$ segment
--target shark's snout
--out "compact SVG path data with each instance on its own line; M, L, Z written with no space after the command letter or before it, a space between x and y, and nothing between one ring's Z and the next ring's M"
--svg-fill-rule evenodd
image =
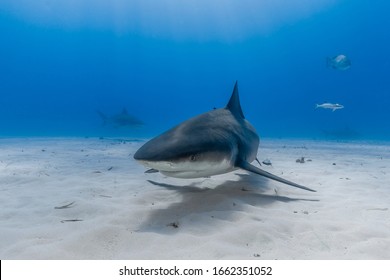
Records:
M138 161L142 163L145 162L151 162L164 161L173 156L169 155L172 153L170 147L168 147L166 142L162 141L157 138L156 138L149 141L139 148L134 155L133 158Z
M147 168L154 169L161 171L166 170L171 170L175 169L175 167L173 163L166 158L164 158L158 153L152 153L148 148L148 143L147 143L139 149L134 155L133 157L137 162L141 164Z
M150 161L152 157L142 149L144 147L141 147L141 148L137 150L133 157L136 160L140 162L146 161Z

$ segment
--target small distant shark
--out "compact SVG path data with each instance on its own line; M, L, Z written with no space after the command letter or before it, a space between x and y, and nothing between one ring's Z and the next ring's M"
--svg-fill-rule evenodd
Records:
M351 67L351 63L350 59L346 56L342 54L332 57L327 57L327 66L338 70L346 70Z
M250 163L256 159L259 143L259 138L254 127L245 119L239 100L238 86L236 81L230 100L225 108L215 109L192 118L182 123L145 143L134 155L134 159L148 168L152 168L146 172L158 171L167 176L179 178L193 178L206 177L230 172L237 169L241 169L302 189L315 192L314 190L279 177L256 167Z
M110 117L99 111L97 111L97 112L102 119L103 121L103 125L109 124L110 125L114 126L115 128L122 127L126 127L143 125L144 123L138 119L133 116L128 114L126 108L123 108L122 113L111 116Z
M316 104L316 108L332 109L332 112L336 111L334 110L343 109L344 107L344 106L340 104L336 103L335 104L331 103L325 103L321 104Z

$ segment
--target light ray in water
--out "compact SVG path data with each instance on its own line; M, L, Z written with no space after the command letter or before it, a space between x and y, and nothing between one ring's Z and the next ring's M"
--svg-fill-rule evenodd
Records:
M150 36L173 37L177 39L192 39L203 40L214 39L230 40L243 39L244 37L267 33L283 25L309 16L333 5L339 0L320 0L316 1L306 0L245 0L241 1L229 0L189 0L185 1L175 0L135 0L131 1L121 0L81 0L77 1L63 0L39 0L35 1L23 0L16 1L10 0L4 0L0 5L1 9L41 24L64 28L95 28L110 29L120 33L135 32Z

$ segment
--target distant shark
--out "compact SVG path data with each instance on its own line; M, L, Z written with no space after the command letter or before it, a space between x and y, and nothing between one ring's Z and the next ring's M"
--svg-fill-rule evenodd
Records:
M332 111L333 112L339 109L343 109L344 107L343 105L336 103L335 104L331 103L325 103L321 104L316 104L316 108L318 108L331 109Z
M350 59L346 56L342 54L332 57L327 57L326 61L327 63L327 67L330 67L334 69L341 70L346 70L350 68L351 67L351 63Z
M143 125L144 123L135 117L131 115L127 112L126 108L123 108L122 113L111 116L108 116L103 113L99 111L97 111L97 112L102 119L103 121L103 125L109 124L116 128L121 127L127 127Z
M255 167L250 163L256 159L259 143L259 138L254 127L245 119L240 103L237 83L236 81L230 100L225 108L215 109L192 118L182 123L145 143L134 155L134 159L145 166L161 173L167 176L179 178L193 178L206 177L230 172L237 169L243 169L285 184L309 191L316 191L306 187L287 180Z

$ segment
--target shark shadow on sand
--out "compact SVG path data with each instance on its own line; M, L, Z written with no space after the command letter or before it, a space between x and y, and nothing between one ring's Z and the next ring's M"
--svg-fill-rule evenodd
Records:
M298 201L318 202L316 199L292 198L275 194L265 194L264 192L270 188L266 185L270 182L263 177L253 176L246 174L236 174L240 177L238 181L234 181L230 180L222 183L214 188L202 187L202 183L198 182L187 185L175 185L148 180L149 183L177 193L181 196L181 201L170 204L167 208L152 210L148 217L141 224L138 231L145 232L153 232L167 234L172 234L185 227L196 228L197 226L204 227L205 224L213 225L218 220L223 220L228 221L233 219L234 214L242 211L247 204L256 207L265 207L273 203L278 202L288 203Z

